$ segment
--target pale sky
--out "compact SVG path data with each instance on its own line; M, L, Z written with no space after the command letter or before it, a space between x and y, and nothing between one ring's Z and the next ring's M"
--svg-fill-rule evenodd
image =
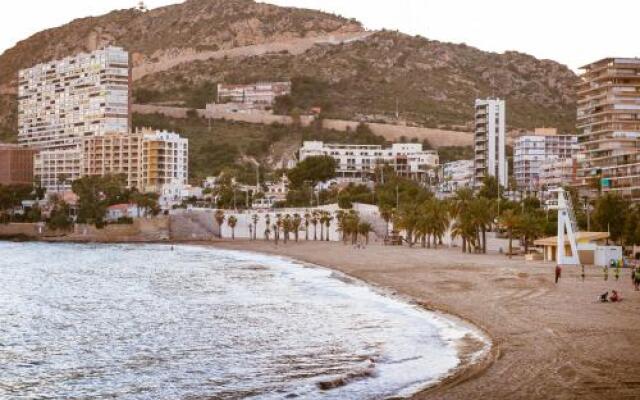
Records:
M609 56L640 57L640 0L609 0L605 2L593 0L465 0L269 0L265 2L283 5L319 9L358 19L369 29L387 28L443 41L458 43L463 42L483 50L499 52L514 50L557 61L576 69L580 66L600 58ZM129 8L137 5L137 0L22 0L3 2L0 14L0 53L39 30L61 25L76 18L92 15L99 15L116 8ZM176 0L146 0L146 4L151 8L181 2Z

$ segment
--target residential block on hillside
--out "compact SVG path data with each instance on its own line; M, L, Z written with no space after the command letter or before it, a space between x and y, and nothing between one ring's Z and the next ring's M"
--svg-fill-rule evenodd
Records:
M272 106L276 98L280 96L291 94L291 82L285 81L283 82L261 82L241 85L239 84L218 84L217 89L217 103L231 103L242 104L255 107L267 107Z

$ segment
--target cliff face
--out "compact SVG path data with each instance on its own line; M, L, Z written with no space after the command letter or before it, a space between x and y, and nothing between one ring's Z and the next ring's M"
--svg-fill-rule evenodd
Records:
M183 3L144 12L133 10L118 10L99 17L85 18L35 34L0 56L0 132L16 132L16 79L18 70L45 61L113 44L129 49L135 67L139 69L173 59L167 68L154 69L134 84L135 101L147 103L161 102L199 105L213 97L211 91L217 82L248 81L255 79L292 78L300 91L294 94L294 106L323 105L329 116L367 120L392 120L398 106L401 118L413 124L437 127L470 127L474 98L494 95L506 98L508 102L509 123L512 128L529 128L542 125L558 127L566 131L572 129L575 116L572 85L576 78L568 68L557 63L514 52L502 54L488 53L468 46L443 43L397 33L380 32L342 44L312 44L301 51L267 51L259 54L233 53L229 56L197 60L204 54L219 53L245 46L286 43L303 38L331 37L338 34L363 32L362 26L356 21L316 11L278 7L247 0L189 0Z

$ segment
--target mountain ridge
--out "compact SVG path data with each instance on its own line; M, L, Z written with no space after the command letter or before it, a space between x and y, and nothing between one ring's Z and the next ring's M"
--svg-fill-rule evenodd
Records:
M0 132L9 132L8 139L14 138L17 124L17 69L110 44L121 46L130 51L134 68L141 68L181 54L205 55L210 52L346 34L367 34L360 40L339 44L316 43L297 52L286 50L204 60L192 59L160 71L153 71L134 83L134 93L157 92L163 96L173 90L173 97L161 100L179 103L198 94L197 104L212 100L214 93L203 93L218 82L233 79L247 80L261 74L265 80L284 74L292 78L314 78L320 91L305 98L298 94L300 103L334 104L326 114L334 117L364 120L394 120L396 98L400 98L401 118L416 126L470 128L474 98L493 94L507 98L510 128L530 129L538 125L557 126L564 132L572 132L575 119L575 100L572 87L577 76L568 68L552 60L540 60L520 52L490 53L466 45L441 42L390 31L367 32L358 21L314 10L281 7L247 0L188 0L182 3L142 12L134 10L116 10L101 16L77 19L65 25L36 33L0 55ZM174 80L180 74L183 79Z

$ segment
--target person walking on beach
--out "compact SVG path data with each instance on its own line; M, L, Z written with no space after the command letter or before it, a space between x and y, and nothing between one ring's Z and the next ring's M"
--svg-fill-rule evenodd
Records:
M640 267L639 267L635 269L635 278L634 280L635 290L638 291L640 290Z
M561 276L561 269L560 265L556 265L555 272L555 283L557 284Z
M585 268L584 264L581 264L581 278L584 283L585 280Z
M603 267L604 277L604 281L608 281L609 272L609 268L608 265L606 265Z
M618 262L616 262L616 266L614 272L615 280L618 281L620 276L620 263Z

